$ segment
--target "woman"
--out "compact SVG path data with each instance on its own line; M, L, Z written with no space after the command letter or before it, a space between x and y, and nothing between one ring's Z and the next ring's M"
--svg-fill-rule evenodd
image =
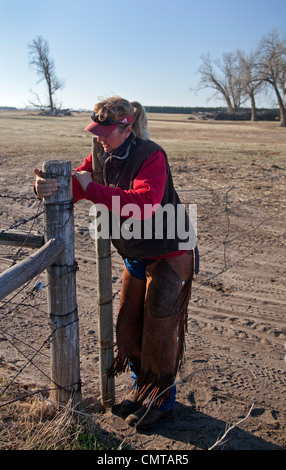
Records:
M92 181L92 155L86 158L73 175L73 194L75 203L84 198L105 205L120 226L119 236L111 235L112 242L124 260L124 267L121 294L116 328L117 352L111 373L116 375L125 371L129 366L132 370L133 384L131 391L120 405L126 416L126 421L130 426L145 427L156 422L174 409L176 390L174 380L183 355L184 339L187 321L187 307L190 296L193 273L195 239L192 235L191 245L185 248L186 236L190 227L186 211L178 213L182 206L174 187L166 153L159 145L149 139L148 124L144 108L137 102L132 103L119 97L111 97L95 105L91 123L84 129L96 135L101 150L98 155L105 185ZM39 197L47 197L57 190L58 185L55 179L45 180L41 177L39 170L35 169L36 179L35 188ZM173 208L172 217L157 217L163 207ZM183 223L185 239L178 237L178 225ZM136 216L130 219L129 207L136 208ZM174 225L173 235L169 236L169 223Z

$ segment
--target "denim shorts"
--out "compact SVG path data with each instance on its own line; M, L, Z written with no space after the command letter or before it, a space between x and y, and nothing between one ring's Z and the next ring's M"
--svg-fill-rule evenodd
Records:
M150 261L150 260L146 259L138 260L129 260L127 257L124 261L126 267L128 271L133 277L146 281L146 277L145 273L146 267ZM195 259L195 274L199 274L199 251L197 245L194 249Z
M134 277L138 279L146 281L146 274L145 274L147 263L148 265L148 261L147 259L137 260L130 260L126 258L124 261L127 269L130 274Z

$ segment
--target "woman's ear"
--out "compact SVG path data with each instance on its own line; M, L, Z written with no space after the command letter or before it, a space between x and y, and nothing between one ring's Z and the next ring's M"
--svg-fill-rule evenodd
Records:
M127 139L130 135L132 131L132 125L128 125L125 129L126 135L125 133L126 137Z

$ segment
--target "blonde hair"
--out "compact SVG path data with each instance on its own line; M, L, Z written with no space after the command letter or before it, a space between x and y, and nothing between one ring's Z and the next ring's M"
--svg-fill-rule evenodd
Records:
M132 131L135 136L143 140L148 140L150 136L148 128L148 121L146 113L144 107L139 103L135 101L131 102L118 96L115 96L108 98L101 101L94 106L94 112L100 115L103 121L108 117L114 120L119 121L126 116L136 116L132 125ZM125 128L126 124L121 127Z

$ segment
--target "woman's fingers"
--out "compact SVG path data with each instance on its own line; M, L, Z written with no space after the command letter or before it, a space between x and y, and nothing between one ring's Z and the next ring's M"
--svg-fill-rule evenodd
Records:
M38 183L37 188L37 192L40 197L46 197L50 196L55 192L58 190L59 185L57 181L47 180L39 180Z
M42 178L43 176L42 171L37 168L34 168L33 171L35 175Z
M36 176L35 188L36 190L37 195L42 198L51 196L54 192L58 190L59 184L57 180L53 178L48 179L44 179L42 176L42 171L36 168L33 171Z

